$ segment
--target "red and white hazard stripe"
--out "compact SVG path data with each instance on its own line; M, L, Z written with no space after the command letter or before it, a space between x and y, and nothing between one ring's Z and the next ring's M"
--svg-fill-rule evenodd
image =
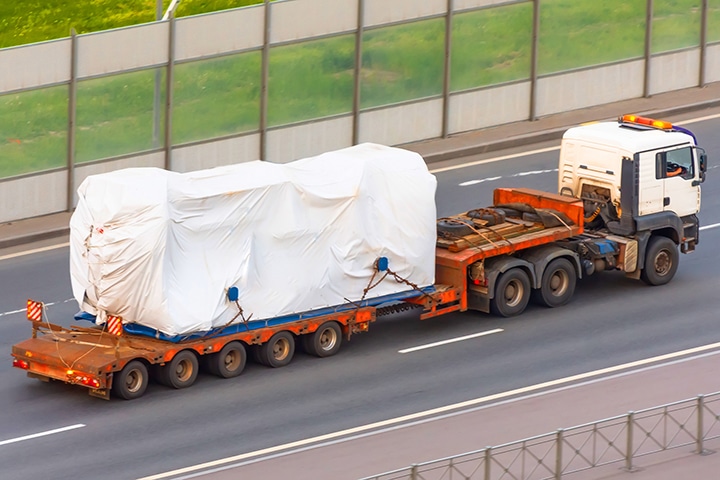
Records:
M27 303L27 319L33 321L39 322L42 321L43 309L43 303L34 301L28 298Z
M107 329L109 333L119 336L123 333L122 318L118 316L108 315L107 320Z

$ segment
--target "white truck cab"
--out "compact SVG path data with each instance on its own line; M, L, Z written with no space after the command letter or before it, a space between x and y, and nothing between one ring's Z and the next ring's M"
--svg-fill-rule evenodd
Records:
M585 231L637 241L639 271L648 263L657 271L674 271L677 265L677 245L683 253L692 252L699 240L699 223L697 215L701 205L701 184L705 178L707 163L705 151L697 145L696 137L688 130L668 122L632 115L623 115L615 122L592 123L569 129L563 136L559 162L558 186L560 194L581 198L585 206ZM652 285L666 280L651 279Z

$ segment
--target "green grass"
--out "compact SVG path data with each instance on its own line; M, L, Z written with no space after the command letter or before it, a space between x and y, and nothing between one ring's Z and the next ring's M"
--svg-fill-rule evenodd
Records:
M254 130L259 126L261 56L256 51L219 58L175 65L173 89L173 145ZM542 0L540 13L539 73L549 73L642 56L644 40L645 2L641 0ZM270 48L268 123L272 126L351 112L354 64L354 35L347 35ZM155 69L83 81L78 83L76 150L78 163L162 146L164 118L165 68L161 68L160 136L153 139ZM434 19L365 31L363 41L361 83L361 107L367 108L436 95L443 91L444 19ZM532 5L528 2L458 14L454 17L452 36L451 90L456 91L529 78ZM68 88L64 86L0 96L0 178L4 177L66 165ZM0 46L66 36L71 25L80 33L154 20L155 0L45 0L0 3ZM699 0L656 0L652 50L656 53L699 44ZM259 0L182 0L177 14L181 16L252 4ZM709 41L720 41L720 0L709 0Z
M80 34L150 22L156 19L156 0L5 0L0 3L0 48L61 38L69 36L72 27ZM263 0L182 0L176 11L176 16L186 16L261 3ZM163 12L167 9L171 0L163 0Z

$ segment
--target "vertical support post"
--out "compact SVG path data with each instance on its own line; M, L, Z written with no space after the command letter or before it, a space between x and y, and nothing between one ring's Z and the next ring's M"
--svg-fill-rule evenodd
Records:
M633 471L633 466L632 462L633 458L633 445L634 423L634 412L630 411L627 416L627 431L625 463L625 467L627 471Z
M153 118L153 147L157 148L159 145L161 114L160 98L161 94L161 71L157 68L155 71L154 87ZM163 4L162 0L157 0L156 5L156 22L162 20L163 12Z
M700 454L704 454L704 395L698 395L697 402L697 422L696 443L697 449L696 453Z
M708 0L702 0L701 15L700 47L699 83L699 87L705 87L706 83L706 72L707 50L707 33L708 11Z
M411 467L411 480L416 480L418 479L417 466L416 464L412 464Z
M77 37L75 29L71 28L71 36L70 79L68 97L68 120L67 143L67 190L66 211L71 212L74 206L75 171L76 127L77 86L78 54Z
M530 77L530 99L529 120L534 122L537 118L537 110L536 106L537 102L538 61L540 18L540 0L533 0L533 22L531 42L531 54Z
M362 59L362 50L364 27L364 0L357 0L357 24L355 40L354 74L353 93L353 100L352 113L353 117L352 124L352 144L355 145L359 143L360 115L360 109L361 95L360 91L361 87Z
M646 29L645 36L644 57L645 61L643 95L646 98L650 96L651 65L652 28L653 12L653 0L647 0L646 9Z
M492 446L487 446L485 450L484 461L484 480L491 480L491 468L492 452L491 454Z
M555 480L561 480L562 476L562 461L563 439L563 429L558 429L556 435L556 451L555 474Z
M264 37L262 50L261 69L261 86L260 109L260 149L259 156L261 160L267 160L267 142L268 92L269 70L269 55L270 35L271 21L270 0L264 0Z
M173 94L174 72L175 50L175 19L174 12L170 8L168 19L169 23L168 50L168 58L166 78L165 120L164 144L165 152L165 159L164 168L167 170L172 170L172 114Z
M445 42L444 62L443 93L443 105L442 130L442 138L447 138L449 134L449 109L451 73L452 30L454 9L454 0L447 0L447 9L445 21Z

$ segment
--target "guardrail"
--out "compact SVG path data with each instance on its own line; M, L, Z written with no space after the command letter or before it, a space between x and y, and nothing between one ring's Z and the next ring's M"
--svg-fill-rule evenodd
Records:
M416 464L400 469L364 478L361 480L429 480L452 479L475 480L558 480L567 475L614 463L623 463L626 470L631 471L635 468L634 459L686 446L694 446L694 452L700 454L707 453L705 442L712 439L720 438L720 392L714 393L609 418L517 441L423 463Z

